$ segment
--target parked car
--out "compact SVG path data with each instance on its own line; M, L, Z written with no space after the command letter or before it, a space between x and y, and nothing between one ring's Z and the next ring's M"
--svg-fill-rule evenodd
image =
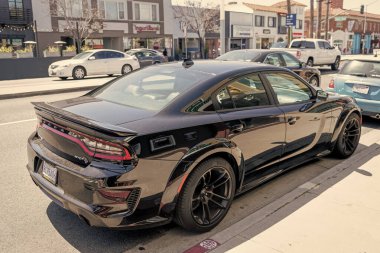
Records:
M313 87L297 75L286 69L268 65L242 62L203 61L195 62L187 61L183 63L171 63L154 65L115 79L81 97L50 103L34 103L38 120L36 130L28 140L28 171L35 184L56 203L76 214L92 226L123 228L151 227L168 223L173 220L186 229L201 232L209 231L220 223L227 213L234 197L296 166L332 152L338 157L345 158L353 154L359 142L361 127L361 110L350 97L328 97L324 91Z
M151 49L147 49L144 48L140 49L133 49L129 50L126 52L128 55L135 56L139 61L141 67L145 67L151 65L165 62L165 58L163 54L161 52Z
M120 51L105 49L100 49L96 50L89 50L76 55L72 58L67 60L58 61L51 64L48 69L49 76L58 77L63 80L65 80L71 76L75 79L82 79L86 76L95 75L107 75L111 76L115 74L125 74L140 68L137 58L128 55Z
M327 91L343 95L348 95L356 99L357 102L363 111L363 115L371 116L380 119L380 60L377 58L372 56L362 57L359 56L348 61L343 66L339 73L334 75L329 83Z
M236 50L228 52L216 58L216 60L229 61L244 61L259 62L273 65L277 66L284 67L291 70L296 73L307 81L314 86L319 87L321 78L320 72L317 68L307 66L301 62L291 54L283 51L279 51L260 49L246 49L244 50Z
M271 50L282 50L290 53L297 57L301 62L305 62L309 66L315 66L330 65L332 70L338 70L341 58L341 53L339 49L332 46L330 44L328 41L319 39L296 39L292 40L288 48L280 48L272 47Z

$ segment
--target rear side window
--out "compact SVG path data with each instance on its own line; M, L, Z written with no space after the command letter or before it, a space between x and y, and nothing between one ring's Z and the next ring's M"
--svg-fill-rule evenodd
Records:
M263 106L270 105L269 99L263 84L258 74L254 74L245 76L232 82L219 92L216 97L217 101L222 109L243 108L259 106Z
M293 41L291 45L291 48L301 48L301 43L302 45L301 41Z
M125 56L121 53L112 51L107 51L107 58L122 58Z
M306 43L306 48L311 49L315 49L315 43L310 41L309 41L304 42Z
M293 76L289 74L283 73L270 73L265 75L273 89L275 93L280 104L285 104L296 103L309 100L312 96L312 93L308 86Z

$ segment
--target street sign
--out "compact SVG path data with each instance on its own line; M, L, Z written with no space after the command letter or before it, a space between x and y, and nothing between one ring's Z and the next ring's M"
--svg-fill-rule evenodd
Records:
M291 26L295 27L296 25L297 15L295 14L287 14L286 19L286 26Z
M347 17L345 16L339 16L335 17L335 19L336 22L341 22L346 21Z

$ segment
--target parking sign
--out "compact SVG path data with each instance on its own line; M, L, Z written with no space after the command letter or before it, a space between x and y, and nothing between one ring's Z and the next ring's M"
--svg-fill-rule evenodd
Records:
M296 25L296 21L297 15L295 14L287 14L286 19L286 26L290 26L295 27Z

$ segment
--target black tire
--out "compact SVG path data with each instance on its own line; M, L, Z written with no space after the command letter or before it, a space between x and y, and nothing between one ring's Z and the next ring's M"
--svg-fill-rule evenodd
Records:
M72 75L75 80L83 79L86 75L86 71L83 67L79 66L78 66L73 69Z
M340 58L338 56L335 61L331 66L331 69L334 70L334 71L339 69L340 62Z
M175 220L177 224L188 230L196 232L206 232L212 229L220 223L227 213L233 200L236 187L235 176L233 169L227 161L221 158L212 158L201 163L197 167L189 176L182 190L177 203Z
M312 76L309 80L309 82L312 86L317 87L319 87L320 86L318 77L316 76Z
M58 77L62 80L67 80L69 78L67 77Z
M127 64L123 65L121 69L121 73L122 75L127 74L133 71L133 69L131 65Z
M313 67L314 63L313 62L313 58L309 58L306 63L307 66L312 67Z
M342 128L341 132L340 132L336 143L333 151L333 155L338 158L346 158L352 155L355 151L358 145L360 139L361 131L361 123L360 118L356 113L352 113L347 119Z

